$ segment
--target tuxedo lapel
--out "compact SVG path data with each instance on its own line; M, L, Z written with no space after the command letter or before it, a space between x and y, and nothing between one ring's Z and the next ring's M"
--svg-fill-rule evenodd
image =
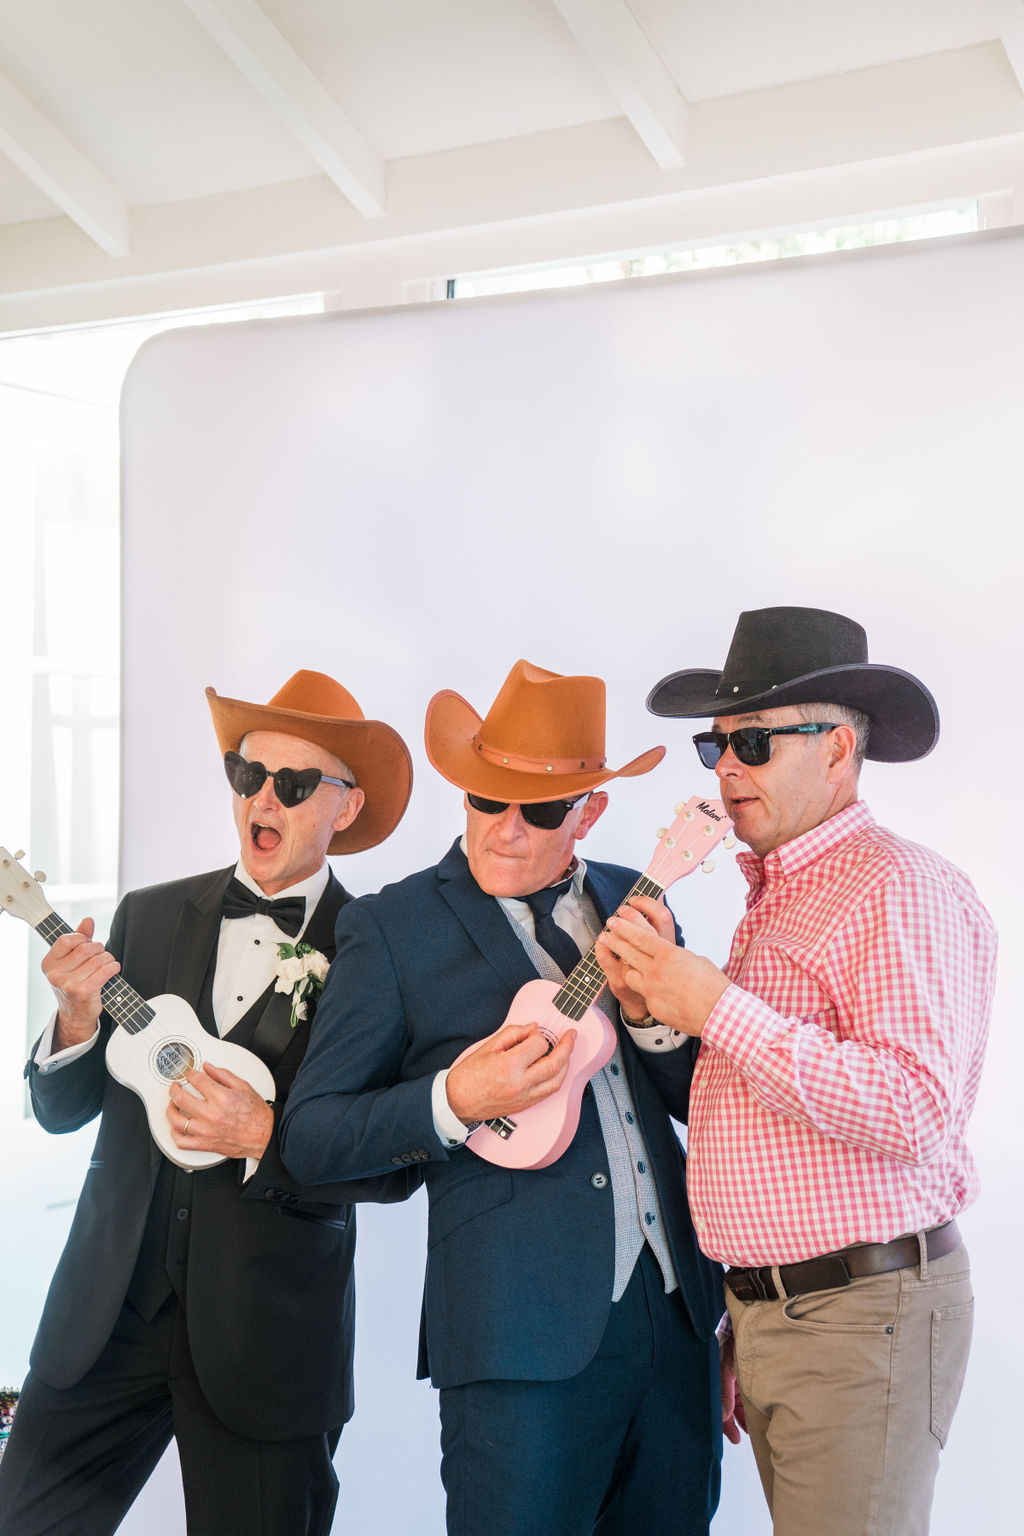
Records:
M508 987L515 990L538 975L498 900L482 891L471 874L466 858L456 843L437 867L440 893L477 947Z
M251 1019L251 1013L258 1011L260 1015L248 1045L272 1070L295 1037L291 1022L291 994L278 992L273 983L235 1028L242 1030ZM307 943L331 960L335 955L334 927L338 911L351 898L332 873L319 902L299 942Z
M234 872L234 867L214 873L182 906L169 948L166 982L167 991L181 997L195 1009L198 1005L207 971L215 954L220 928L223 894ZM212 1024L212 1020L202 1022L208 1029Z

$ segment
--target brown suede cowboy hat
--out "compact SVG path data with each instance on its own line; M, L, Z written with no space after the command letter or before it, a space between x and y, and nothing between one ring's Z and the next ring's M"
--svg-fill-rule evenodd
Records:
M669 674L652 689L646 705L653 714L689 718L746 714L788 705L817 703L843 705L867 714L870 724L866 757L891 762L915 760L931 752L939 736L939 715L933 696L916 677L896 667L868 663L867 636L861 625L839 614L804 607L777 607L741 612L723 671L688 669Z
M407 746L392 726L365 718L355 698L331 677L316 671L300 670L264 706L219 696L211 686L205 690L221 752L236 751L247 732L262 731L285 733L315 744L345 761L366 799L353 823L333 836L327 851L332 854L351 853L371 848L384 841L397 826L407 806L412 786L412 764Z
M429 702L425 725L425 746L430 763L448 780L464 791L510 803L527 804L582 795L613 778L647 773L663 759L665 747L654 747L616 771L608 767L605 755L605 684L599 677L558 675L519 659L512 669L484 720L465 699L451 690L441 690Z

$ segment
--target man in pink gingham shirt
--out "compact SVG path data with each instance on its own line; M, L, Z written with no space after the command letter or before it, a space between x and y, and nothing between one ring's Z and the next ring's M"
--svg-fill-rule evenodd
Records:
M926 755L938 738L938 715L930 692L908 672L868 662L865 631L841 615L805 608L772 608L742 614L723 672L683 670L659 682L647 703L655 714L714 718L694 740L703 764L714 769L737 836L752 849L739 857L750 891L725 970L674 946L670 920L658 904L641 899L610 922L597 954L617 985L632 988L637 1004L623 1009L652 1076L672 1080L674 1048L696 1034L703 1042L690 1096L688 1189L701 1247L725 1263L730 1324L723 1339L723 1410L730 1439L745 1416L777 1536L921 1536L927 1532L935 1474L966 1370L973 1306L968 1261L954 1218L976 1197L979 1180L964 1137L978 1087L995 975L995 929L966 876L941 857L878 826L857 791L861 760L906 761Z

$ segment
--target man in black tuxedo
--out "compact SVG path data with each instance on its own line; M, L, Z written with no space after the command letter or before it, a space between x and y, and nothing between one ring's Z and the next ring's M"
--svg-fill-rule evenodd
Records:
M405 811L412 783L409 750L390 726L366 719L348 691L322 673L298 672L265 707L207 694L234 799L241 859L231 868L130 893L116 909L108 950L92 941L92 921L54 943L43 964L59 1007L26 1067L36 1117L49 1132L72 1131L102 1112L98 1137L68 1241L49 1291L0 1477L0 1527L6 1536L102 1536L115 1530L174 1434L182 1466L188 1529L192 1536L322 1536L330 1529L338 1488L331 1458L352 1405L354 1199L400 1200L416 1186L419 1171L406 1168L385 1180L306 1187L288 1175L279 1154L277 1121L308 1041L314 998L303 999L280 973L279 944L310 946L315 980L334 953L333 922L348 898L324 856L372 847L388 836ZM179 1149L221 1153L226 1161L189 1173L162 1155L151 1137L142 1100L105 1070L104 1043L114 1025L102 1009L101 988L119 972L145 997L174 992L192 1005L205 1028L255 1052L275 1075L275 1101L267 1103L241 1077L210 1064L171 1087L167 1118Z
M630 869L579 859L573 850L606 809L605 782L654 768L664 751L655 747L616 772L607 767L604 745L605 685L594 677L563 677L520 661L485 718L450 690L436 695L427 713L426 748L432 764L465 793L466 831L436 865L350 905L338 918L338 947L309 1049L286 1108L281 1144L294 1173L311 1181L366 1176L395 1167L422 1166L431 1199L420 1369L439 1389L449 1536L705 1536L718 1499L721 1427L715 1326L722 1313L721 1270L699 1253L686 1198L683 1152L669 1116L687 1116L688 1071L662 1097L611 998L615 1053L586 1087L576 1135L548 1166L498 1166L464 1143L481 1122L509 1123L564 1084L575 1034L567 1028L554 1048L533 1022L502 1025L519 988L539 976L562 983L637 879ZM646 1012L625 992L626 1016L641 1020Z

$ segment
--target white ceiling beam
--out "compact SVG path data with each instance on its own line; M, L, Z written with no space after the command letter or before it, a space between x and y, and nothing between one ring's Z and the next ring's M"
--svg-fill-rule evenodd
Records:
M110 257L125 258L130 249L128 208L118 194L96 169L18 89L6 76L0 74L0 149L26 175Z
M131 258L114 264L64 217L0 225L0 332L260 296L261 272L272 294L338 287L340 263L410 262L409 276L420 278L544 260L591 257L597 252L668 248L691 241L783 226L811 227L825 218L841 224L874 211L946 202L1024 186L1024 97L1000 41L738 96L693 103L691 149L685 169L660 172L624 116L389 163L388 217L372 222L361 218L323 175L179 202L133 208Z
M1024 0L989 0L989 6L997 25L999 37L1022 90L1024 92Z
M386 167L384 162L255 0L182 0L185 5L358 212L365 218L379 218L386 213Z
M664 170L678 169L685 164L688 111L687 103L662 58L624 0L552 0L595 69L600 74L659 167Z

